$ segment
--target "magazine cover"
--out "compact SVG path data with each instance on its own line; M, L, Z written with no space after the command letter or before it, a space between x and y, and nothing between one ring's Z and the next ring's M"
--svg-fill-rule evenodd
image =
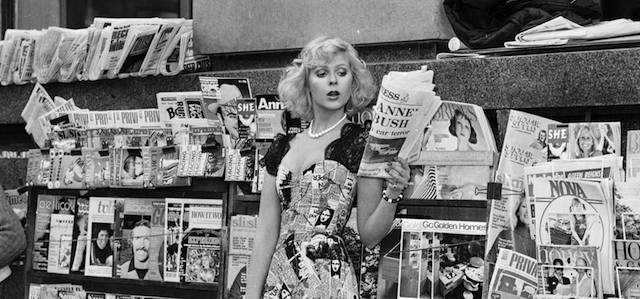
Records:
M565 298L569 297L588 298L603 298L602 278L604 278L602 270L604 265L608 265L602 261L599 249L593 246L546 245L540 245L538 257L538 289L539 293L544 294L546 298Z
M47 273L69 274L72 256L72 243L74 223L74 214L51 214L51 227L49 237Z
M592 181L575 180L569 179L535 178L531 180L535 194L534 198L535 216L536 243L540 246L547 245L572 245L576 247L595 246L601 256L603 265L613 265L612 252L612 232L614 228L612 194L612 187L607 184L608 180ZM607 294L612 294L614 290L613 267L602 267L603 291Z
M231 217L229 225L229 248L227 260L227 269L226 288L227 294L224 298L235 298L240 299L245 294L246 288L246 282L247 270L254 245L254 238L257 231L257 223L258 217L250 215L236 215Z
M155 187L189 186L191 183L191 177L178 177L178 168L180 160L180 150L178 146L167 146L163 147L151 148L151 156L158 156L157 171L152 169L152 173L156 173L156 178Z
M32 257L33 261L32 268L36 271L47 271L48 267L48 261L49 243L51 231L51 214L57 214L74 215L76 207L76 198L69 196L62 196L39 194L36 201L37 205L36 210L36 215L34 231L34 244Z
M537 261L536 259L505 248L501 248L498 253L498 257L496 261L494 274L490 281L489 297L492 298L516 299L521 298L531 299L537 292L538 287L537 274Z
M84 273L86 256L87 254L88 232L89 199L80 197L76 201L77 205L73 231L72 256L70 273Z
M246 287L247 269L249 265L250 260L250 256L244 255L228 254L227 275L227 279L226 294L225 298L232 299L242 299L246 291Z
M486 251L485 260L487 268L488 281L493 281L497 272L500 252L504 249L517 255L527 257L535 260L536 256L536 242L531 236L531 218L529 212L529 203L526 197L520 191L514 190L517 192L504 193L500 199L494 199L490 201L489 209L489 217L487 231ZM518 288L519 292L512 294L516 295L520 294L522 290ZM515 286L511 283L511 287Z
M570 153L568 150L569 137L569 133L568 124L548 124L548 151L547 155L549 161L557 159L566 160L570 158Z
M249 164L254 164L249 162L249 157L242 154L240 150L234 149L227 149L225 152L225 181L236 181L243 182L248 181L247 175L249 171L253 172L253 168L248 168ZM250 179L254 176L251 174Z
M35 183L33 184L36 186L48 186L52 182L52 178L53 158L51 154L53 152L48 149L40 149L40 155L36 155L36 164L38 165Z
M237 105L238 115L238 133L240 138L245 139L256 139L257 130L256 111L256 99L251 98L249 99L238 99Z
M380 252L381 257L378 284L377 299L390 298L482 298L484 263L483 259L484 245L482 241L486 232L486 222L443 220L402 219L398 229L392 230L382 242Z
M165 251L164 266L164 280L172 282L180 282L180 278L184 273L180 260L181 253L182 237L183 201L179 198L165 198L165 216L164 243L166 247Z
M260 162L266 154L272 143L273 142L256 142L256 147L254 167L254 173L252 185L252 193L258 193L262 192L264 178L266 171L265 167L260 164Z
M161 247L163 246L164 239L163 235L164 231L164 199L152 198L125 198L123 214L121 226L122 230L116 232L116 239L120 239L121 245L117 259L117 266L116 277L130 279L151 280L155 280L159 281L163 280L161 269L163 260Z
M578 159L603 155L614 154L621 157L621 126L620 122L589 122L587 123L570 123L568 127L569 135L569 139L568 148L571 159Z
M616 293L619 298L633 298L637 295L640 290L640 267L636 266L631 267L616 267L616 285L617 293Z
M70 189L85 189L85 161L84 156L80 150L65 150L59 158L59 168L56 175L53 187L55 188Z
M108 188L109 184L110 169L109 168L109 150L85 149L87 150L83 150L85 158L85 185L87 189Z
M561 160L559 159L553 160L549 163L540 163L534 166L524 167L526 187L525 194L529 200L530 206L529 215L535 215L535 202L533 198L536 196L536 191L533 187L532 180L535 178L553 178L588 179L596 179L613 178L615 182L620 176L618 169L620 168L620 157L616 157L611 155L602 156L577 160ZM537 217L531 217L531 227L536 227ZM535 238L536 230L531 230L532 234L532 238Z
M115 225L116 213L116 207L118 201L124 201L120 198L106 197L90 197L89 204L89 215L88 220L89 222L87 234L91 241L88 245L88 253L85 262L85 276L113 277L115 257L114 256L116 250L115 247L114 233L116 229Z
M466 103L446 101L442 101L442 103L435 113L431 121L429 126L425 128L424 133L421 137L422 142L421 151L469 152L470 151L484 151L497 152L497 148L491 128L483 109L479 106ZM417 162L417 164L426 164L422 163Z
M256 139L265 139L270 140L274 139L277 134L286 134L286 114L284 113L285 107L276 94L265 94L261 95L256 95L256 120L257 130Z
M640 130L627 130L627 134L626 163L626 182L640 182Z
M224 162L223 158L224 152L222 127L218 126L211 126L203 127L189 126L186 132L188 139L188 143L180 145L180 162L178 166L178 176L185 177L222 177L224 170Z
M249 255L250 257L254 244L254 238L257 231L257 223L258 217L251 215L235 215L231 216L229 228L229 254L236 254Z
M640 212L640 184L633 182L616 182L614 187L615 193L615 214L616 218L615 239L640 240Z
M546 162L548 153L547 132L549 124L559 124L556 121L532 114L516 110L510 110L502 148L495 177L495 181L501 183L506 192L511 192L514 190L524 190L524 167L534 165L540 162Z
M182 219L181 263L183 264L185 282L196 282L217 284L220 278L222 258L221 245L222 214L222 200L218 199L184 199Z
M238 99L248 99L253 98L248 78L227 78L200 76L199 79L207 119L218 119L225 127L226 133L230 140L230 146L233 148L242 148L244 141L239 137L238 127Z
M115 148L116 153L116 161L114 169L119 175L117 186L125 187L142 188L144 181L144 166L141 148L123 148L119 149Z
M28 208L29 196L29 191L25 191L16 189L7 189L3 191L6 199L9 203L11 207L14 212L18 217L23 227L26 228ZM22 193L19 191L23 191Z
M26 176L25 181L25 186L34 186L37 180L38 171L40 164L42 160L42 153L40 149L28 149L28 160Z
M202 97L202 92L198 91L191 91L189 92L185 91L183 92L161 92L156 94L157 104L160 120L162 122L168 122L177 119L185 119L190 117L187 115L186 100L189 99L194 99L193 102L201 101Z
M370 133L359 169L358 176L383 177L389 176L384 170L386 163L391 161L394 157L399 156L403 158L408 158L419 136L440 105L441 101L433 92L434 84L432 83L433 71L427 71L425 66L420 70L408 72L391 72L384 76L382 82L377 101L373 109L374 115Z

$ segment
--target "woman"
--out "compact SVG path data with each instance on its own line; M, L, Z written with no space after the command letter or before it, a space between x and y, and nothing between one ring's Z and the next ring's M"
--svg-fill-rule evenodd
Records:
M308 129L300 134L278 135L263 160L266 170L260 202L259 223L255 244L261 244L252 254L247 283L246 298L277 298L283 289L289 290L292 298L328 298L337 293L348 298L358 297L358 285L354 270L340 233L346 224L356 193L358 202L358 224L361 240L366 247L374 247L383 239L393 222L397 204L394 200L401 198L401 194L409 179L409 168L403 159L388 164L389 179L383 194L384 179L356 177L368 134L362 127L346 120L347 115L352 115L368 105L375 92L372 77L352 45L338 38L320 37L310 42L286 71L278 87L279 96L293 116L311 121ZM316 256L312 268L287 255L288 242L292 242L295 248L309 241L317 234L326 234L326 240L329 250ZM334 209L334 213L327 228L317 228L308 216L318 207ZM337 282L331 279L332 259L339 260L342 278ZM304 254L305 250L288 250L296 254Z
M497 255L500 248L510 249L533 258L536 258L536 242L531 238L530 229L530 216L527 207L528 202L525 196L520 196L519 202L515 209L515 217L516 223L514 227L502 230L496 239L487 255L486 260L488 262L495 263L497 259Z
M547 135L546 130L541 130L537 139L530 144L529 146L537 150L539 150L545 152L547 151L547 145L546 141Z
M575 152L576 158L585 158L597 156L601 156L603 151L597 150L595 141L596 141L595 137L589 125L585 125L577 128L576 139L577 148Z
M475 150L470 146L477 143L477 136L475 131L471 124L471 121L468 115L457 108L454 112L454 117L450 120L449 133L458 138L456 151L471 151Z
M571 237L568 241L568 245L588 245L588 239L587 228L588 226L586 214L585 215L586 208L585 204L581 202L577 197L572 198L572 203L570 207L570 211L572 215L571 222Z

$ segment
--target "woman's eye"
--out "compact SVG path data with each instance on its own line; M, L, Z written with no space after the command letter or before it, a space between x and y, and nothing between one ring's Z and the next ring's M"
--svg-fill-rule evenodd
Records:
M348 73L348 71L346 70L339 70L338 73L338 75L343 77L347 75Z
M319 77L323 77L327 75L327 72L323 70L320 70L316 72L316 76Z

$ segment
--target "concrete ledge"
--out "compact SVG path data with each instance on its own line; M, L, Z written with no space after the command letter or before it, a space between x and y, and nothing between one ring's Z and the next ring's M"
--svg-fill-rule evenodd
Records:
M396 62L378 62L368 64L379 85L383 75L393 70L414 70L425 64L436 72L434 79L438 93L443 99L477 104L489 110L508 109L527 109L561 107L633 106L639 104L640 94L640 48L605 50L475 59L438 61L434 60L420 60ZM199 74L188 74L172 77L156 77L121 79L90 82L78 82L67 84L55 83L44 86L50 94L74 99L80 107L97 110L147 108L156 106L155 94L164 91L186 91L199 89L198 76L249 77L254 94L275 93L282 69L278 68L210 72ZM0 111L0 124L24 123L19 115L28 99L33 85L0 87L0 105L5 108Z

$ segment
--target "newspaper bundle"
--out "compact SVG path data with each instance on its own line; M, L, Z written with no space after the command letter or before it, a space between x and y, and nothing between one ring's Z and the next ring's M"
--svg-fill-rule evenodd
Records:
M374 108L374 115L370 132L359 170L358 175L374 177L386 177L390 176L385 172L386 163L392 161L395 156L406 158L410 161L416 157L408 157L427 123L432 117L440 105L441 100L433 93L434 84L432 83L433 71L427 71L424 66L421 70L408 72L391 72L383 77L378 99Z

